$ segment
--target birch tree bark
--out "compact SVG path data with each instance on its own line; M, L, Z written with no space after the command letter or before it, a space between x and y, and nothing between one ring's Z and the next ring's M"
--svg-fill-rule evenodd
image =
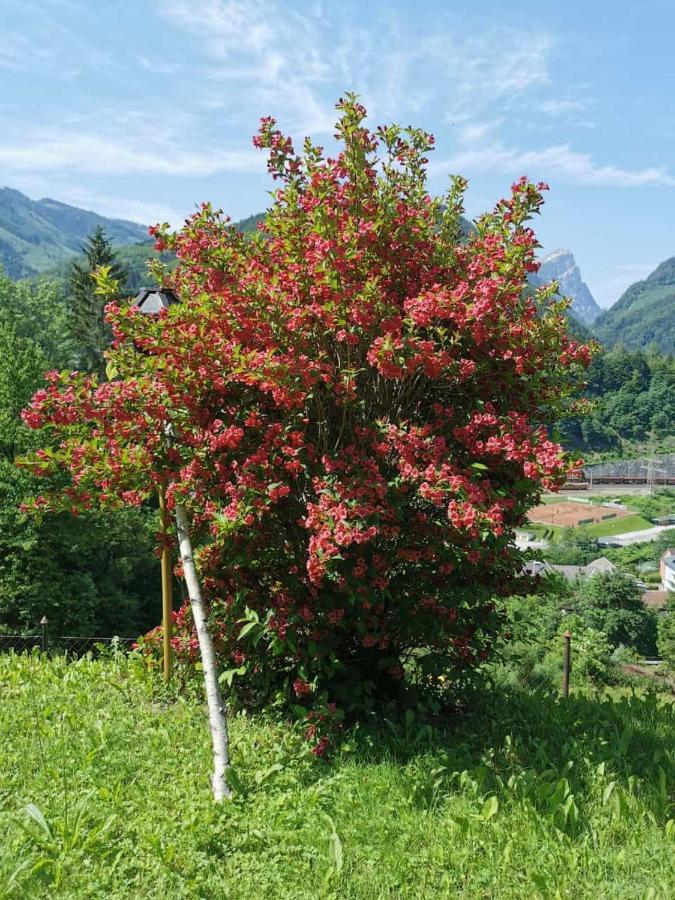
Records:
M207 625L206 614L199 580L194 561L187 512L183 504L176 504L175 512L178 539L184 575L198 638L207 700L209 724L212 740L214 768L212 779L213 796L217 803L231 796L231 789L227 780L227 772L229 768L229 741L226 712L219 685L213 641Z

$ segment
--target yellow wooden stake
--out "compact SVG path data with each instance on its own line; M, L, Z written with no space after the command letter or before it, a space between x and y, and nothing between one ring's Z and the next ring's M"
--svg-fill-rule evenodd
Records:
M162 614L163 632L163 670L165 683L170 681L172 665L172 647L171 643L172 635L172 568L171 551L169 547L167 538L169 530L170 518L166 503L164 488L160 485L159 492L159 500L161 524L161 530L165 540L161 557Z

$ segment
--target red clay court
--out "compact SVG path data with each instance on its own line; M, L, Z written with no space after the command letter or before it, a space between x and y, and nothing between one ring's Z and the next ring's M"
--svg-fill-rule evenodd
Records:
M625 517L631 513L625 510L593 504L586 504L571 502L561 502L552 504L543 504L531 510L527 516L532 523L562 526L576 526L581 523L586 524L598 523L613 518Z

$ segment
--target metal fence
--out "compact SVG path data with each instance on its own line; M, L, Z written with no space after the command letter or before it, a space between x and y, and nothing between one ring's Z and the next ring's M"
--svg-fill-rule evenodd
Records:
M587 479L592 475L593 479L605 476L620 477L640 477L646 480L650 460L646 457L629 460L620 460L585 466L584 471ZM653 465L655 477L675 478L675 454L666 454L657 456Z
M44 628L39 633L29 634L0 634L0 653L13 651L17 653L29 652L35 649L59 655L66 655L74 657L79 657L89 654L97 656L102 653L119 651L126 652L131 650L137 638L123 637L104 637L53 635Z

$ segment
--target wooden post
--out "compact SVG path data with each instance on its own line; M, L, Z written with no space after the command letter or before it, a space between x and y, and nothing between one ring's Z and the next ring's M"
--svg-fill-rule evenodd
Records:
M48 650L48 630L47 632L48 620L45 614L40 621L41 629L41 648L44 653Z
M568 629L564 634L563 639L563 667L562 690L563 697L567 698L569 695L570 671L571 639L571 633Z
M164 680L167 684L171 679L172 660L172 609L173 605L172 590L172 567L171 552L168 542L170 519L166 503L166 496L163 486L159 487L159 501L161 524L161 530L164 541L161 558L162 615L163 633L163 668Z

